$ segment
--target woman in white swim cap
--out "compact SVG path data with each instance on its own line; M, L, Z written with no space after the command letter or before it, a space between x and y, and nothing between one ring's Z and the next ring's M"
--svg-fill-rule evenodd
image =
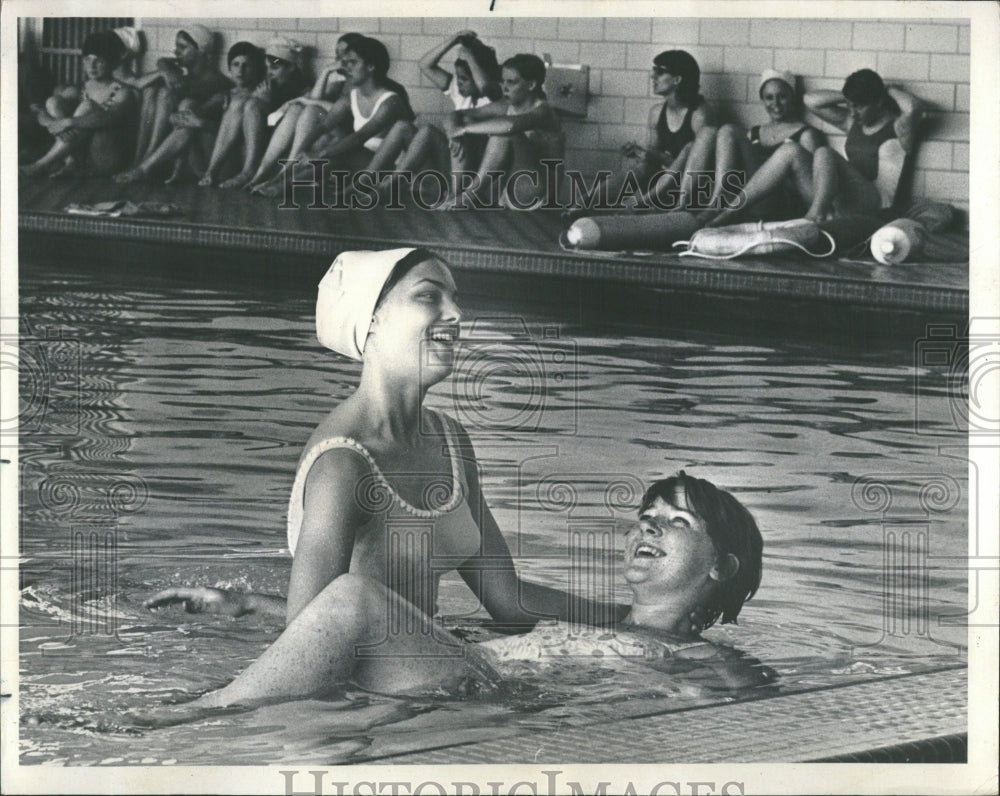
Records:
M451 374L461 318L452 272L440 258L423 248L373 252L345 252L337 258L320 284L317 305L317 337L325 347L364 363L357 391L336 406L314 431L300 460L289 506L288 543L294 557L287 600L247 595L212 589L168 589L147 601L149 608L182 601L191 609L241 614L254 611L285 612L287 629L272 648L227 688L210 696L212 705L248 699L311 693L342 673L364 671L370 685L385 673L377 662L361 667L342 650L344 638L367 641L372 630L357 616L414 615L421 627L392 640L393 651L437 649L434 655L418 655L392 683L395 690L438 681L451 665L464 672L461 656L454 658L455 640L430 619L436 611L438 581L444 573L456 569L493 618L504 625L528 630L542 616L567 617L569 608L565 593L519 579L507 545L481 493L476 456L459 422L422 405L428 389ZM370 602L382 600L377 611Z

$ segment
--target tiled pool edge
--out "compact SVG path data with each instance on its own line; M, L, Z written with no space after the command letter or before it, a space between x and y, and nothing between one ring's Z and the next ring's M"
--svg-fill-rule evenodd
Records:
M400 764L597 763L651 763L648 738L656 738L656 747L673 763L904 762L963 762L968 726L967 669L959 667L928 673L895 677L744 702L716 705L586 726L562 727L558 733L526 733L492 740L384 755L369 762Z
M248 229L114 218L99 218L58 213L20 211L18 228L23 232L61 234L144 243L242 250L289 255L328 256L348 248L394 245L431 245L457 267L487 272L605 281L664 289L687 290L736 295L806 299L844 306L968 314L969 292L964 288L867 280L852 276L741 269L738 265L686 260L665 255L649 261L635 256L618 258L598 257L581 254L422 241L412 239L261 229Z

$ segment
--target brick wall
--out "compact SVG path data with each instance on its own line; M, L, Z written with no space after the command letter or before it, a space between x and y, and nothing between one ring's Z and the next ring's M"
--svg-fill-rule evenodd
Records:
M648 113L655 100L650 91L649 67L653 56L662 49L687 49L698 60L702 71L702 91L724 119L752 125L767 120L756 94L756 78L764 68L788 69L802 76L804 87L838 89L849 72L869 66L932 105L917 163L913 193L969 207L970 27L968 20L875 20L631 18L384 18L192 19L220 32L224 49L242 38L261 45L276 31L316 49L318 64L331 60L336 39L342 32L355 31L379 37L387 46L394 62L389 74L408 88L416 112L431 119L449 110L447 100L419 74L418 58L446 35L470 27L495 49L501 60L517 52L549 53L555 63L590 65L590 100L586 120L566 120L568 167L588 171L619 166L618 147L629 138L645 142ZM147 63L171 51L179 19L147 18L138 21L150 41ZM829 136L835 145L842 148L842 136Z

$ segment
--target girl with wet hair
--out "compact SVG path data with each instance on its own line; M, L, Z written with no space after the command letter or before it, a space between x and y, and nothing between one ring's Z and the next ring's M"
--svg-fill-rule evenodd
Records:
M465 146L467 136L486 136L487 140L476 175L475 193L482 199L488 201L494 188L490 172L502 173L499 187L502 200L516 199L518 206L526 206L538 200L543 186L541 160L546 159L562 160L564 153L564 137L559 119L547 100L544 90L546 67L541 59L531 54L517 54L503 63L501 73L503 98L488 105L457 111L448 119L446 130L452 143ZM518 187L506 179L512 172L526 172L535 175L534 188L526 194L514 197ZM455 206L452 201L444 207Z
M68 94L50 97L43 107L35 106L36 118L55 140L50 148L36 161L19 169L23 176L47 175L52 176L105 176L127 164L134 131L135 94L131 89L114 78L113 71L120 62L125 49L118 36L112 31L91 33L86 39L81 52L85 81L80 89L78 103Z
M898 87L886 87L878 73L863 68L847 77L841 92L825 90L807 92L803 99L808 111L847 134L844 146L845 158L827 145L810 154L797 142L785 142L748 182L744 189L745 203L743 208L726 210L711 219L711 226L730 224L765 197L780 189L787 179L792 180L798 193L809 206L804 217L817 221L848 215L871 215L896 203L901 176L916 146L918 128L923 106L918 98Z
M330 108L327 123L331 132L318 136L310 150L299 155L297 162L286 166L292 168L296 180L305 180L314 174L310 160L330 160L330 168L352 172L363 169L377 170L387 165L379 162L377 155L385 135L397 121L414 119L405 90L397 90L398 84L388 78L390 56L384 44L376 39L360 35L347 46L340 64L346 81L344 93ZM255 186L253 191L268 196L279 196L284 187L284 171L269 181Z

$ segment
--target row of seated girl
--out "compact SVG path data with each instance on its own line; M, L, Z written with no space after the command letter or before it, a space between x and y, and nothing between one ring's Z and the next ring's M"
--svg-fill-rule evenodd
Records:
M405 88L389 78L390 54L379 40L356 33L343 34L337 42L336 61L321 71L311 88L304 75L301 45L278 36L262 50L247 42L237 42L228 52L229 79L216 69L211 34L205 27L191 24L176 32L175 57L159 59L156 71L131 81L114 72L122 54L113 33L92 34L82 52L87 79L78 108L57 110L51 102L36 113L55 139L50 151L21 170L23 174L66 173L66 163L86 159L88 174L113 174L117 182L131 182L166 175L169 183L193 171L202 185L249 189L267 196L280 193L286 168L313 173L308 161L320 159L347 171L434 167L445 173L450 168L505 172L511 168L536 167L541 158L562 156L562 137L559 120L543 96L545 65L537 56L520 54L499 65L494 52L471 31L461 31L428 52L420 61L421 70L456 106L443 131L429 124L418 125ZM122 170L136 114L138 125L132 167ZM94 142L111 134L113 153L94 152ZM451 50L457 55L453 75L439 64ZM88 136L77 130L87 119Z
M819 222L834 215L867 214L892 205L905 161L914 150L922 103L902 88L887 87L876 72L865 68L849 75L841 92L826 90L799 93L795 76L786 71L765 70L756 85L769 121L746 130L736 123L719 124L717 113L699 92L700 69L692 55L675 49L655 56L651 72L653 92L664 101L650 112L648 146L627 142L621 152L632 163L609 184L609 196L625 209L694 210L699 224L718 226L732 223L742 216L785 218L802 216ZM807 121L809 114L846 134L845 158L828 145L822 132ZM701 178L707 174L714 175L706 184Z
M91 169L107 173L120 163L131 108L140 107L133 166L115 175L126 183L164 173L177 180L189 166L203 184L246 189L269 196L279 196L289 173L298 182L316 176L313 161L325 161L338 170L415 172L424 168L478 173L480 191L496 187L485 176L517 169L539 170L542 158L561 158L564 143L559 120L544 96L545 65L538 57L521 53L498 65L495 52L470 31L460 31L433 48L419 61L422 74L448 97L455 107L441 128L417 123L406 90L388 77L390 55L381 41L352 32L339 37L335 62L322 70L311 88L304 75L299 44L275 37L263 50L242 41L228 52L229 80L215 68L211 33L201 25L189 25L177 32L174 59L160 59L155 72L131 82L112 73L123 47L113 34L93 34L84 45L85 84L80 105L71 113L51 102L38 116L56 138L51 150L24 171L32 175L72 161L84 142L91 142ZM609 197L626 196L625 207L701 207L702 223L725 224L751 209L758 215L804 215L818 220L835 212L868 212L890 204L906 155L912 151L920 103L904 90L886 87L876 73L865 69L850 75L842 92L812 91L800 97L791 74L767 69L757 84L769 121L746 132L732 124L719 125L717 114L700 93L700 68L690 53L672 49L655 56L651 70L652 92L664 101L650 112L648 146L629 141L622 149L628 165L612 179ZM806 110L847 133L846 160L827 146L821 133L804 120ZM708 203L696 196L696 176L714 171ZM94 155L95 133L103 126L116 131ZM742 205L726 208L723 193L734 188L741 190ZM440 65L451 51L456 55L453 74Z

